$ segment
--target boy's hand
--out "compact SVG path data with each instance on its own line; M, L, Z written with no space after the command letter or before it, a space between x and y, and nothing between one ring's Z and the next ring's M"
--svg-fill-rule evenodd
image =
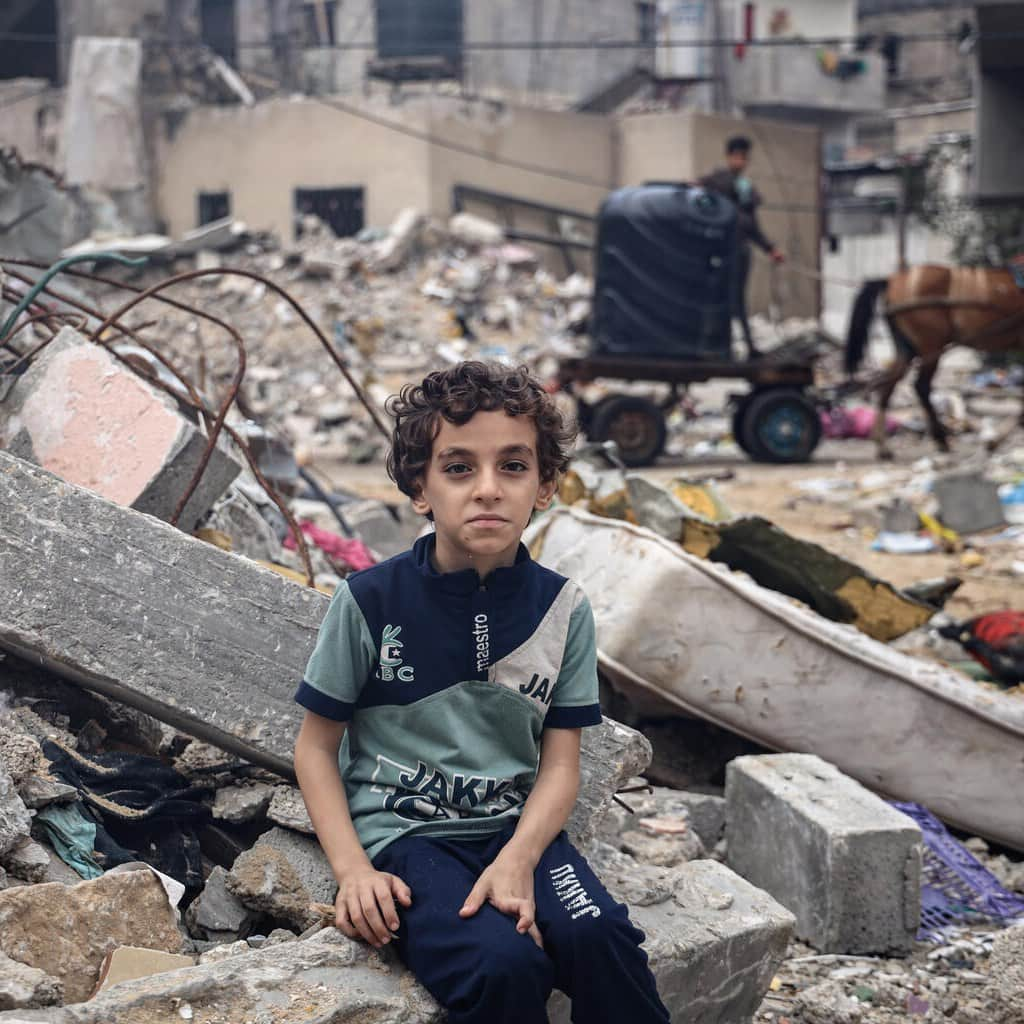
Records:
M404 907L412 906L411 891L404 881L392 874L378 871L371 867L346 876L340 884L335 903L336 927L351 939L362 939L377 949L390 942L399 925L395 899Z
M543 941L535 922L534 884L533 869L527 861L501 854L483 871L460 910L460 917L467 918L473 916L485 902L489 902L501 912L517 918L516 930L521 934L529 934L538 947L543 949Z

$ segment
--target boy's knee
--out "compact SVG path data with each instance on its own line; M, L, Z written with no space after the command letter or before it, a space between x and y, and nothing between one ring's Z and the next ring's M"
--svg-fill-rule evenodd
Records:
M575 947L590 956L597 956L602 949L620 948L622 944L639 945L644 939L643 933L630 922L626 908L610 900L602 905L592 904L576 914L568 913L558 915L549 925L545 932L545 941L550 938L553 948Z
M479 959L475 969L478 997L483 1001L493 1005L500 1001L508 1001L514 1004L539 1000L542 1006L554 985L554 968L550 959L530 938L513 932L511 937L506 936L487 943L479 949Z

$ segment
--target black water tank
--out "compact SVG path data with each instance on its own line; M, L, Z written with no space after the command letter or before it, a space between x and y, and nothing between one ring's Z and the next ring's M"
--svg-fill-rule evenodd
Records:
M455 60L461 57L463 41L463 0L376 0L377 56L382 59L439 56Z
M591 336L593 353L689 359L730 359L731 292L736 256L735 208L727 199L698 187L668 184L651 184L618 190L607 199L599 212L595 292Z

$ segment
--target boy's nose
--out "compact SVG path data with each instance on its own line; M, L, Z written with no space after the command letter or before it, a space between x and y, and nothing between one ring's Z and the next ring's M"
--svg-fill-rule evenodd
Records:
M501 484L497 473L487 469L481 469L477 474L474 495L478 500L495 500L501 496Z

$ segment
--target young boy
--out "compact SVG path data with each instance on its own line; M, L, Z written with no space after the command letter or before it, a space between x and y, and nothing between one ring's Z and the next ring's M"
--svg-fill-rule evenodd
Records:
M435 530L406 553L348 578L333 598L295 700L307 709L295 750L295 768L312 821L338 882L337 928L378 948L394 940L400 958L448 1011L451 1024L540 1024L553 986L572 997L575 1024L669 1022L640 945L643 939L562 831L577 796L581 727L600 724L593 617L587 600L575 584L535 564L519 540L533 513L551 503L572 437L550 399L526 372L469 361L405 387L389 406L396 420L388 471L419 513L433 520Z

